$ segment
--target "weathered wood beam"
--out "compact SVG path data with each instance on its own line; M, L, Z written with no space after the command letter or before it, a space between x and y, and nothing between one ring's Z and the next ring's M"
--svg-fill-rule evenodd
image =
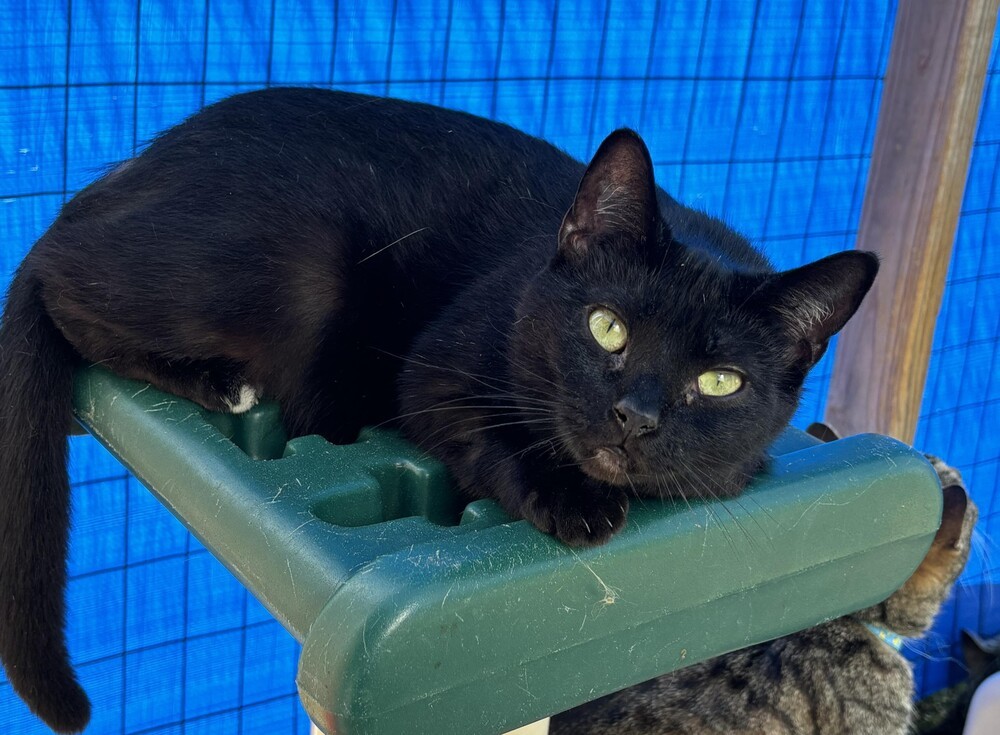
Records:
M997 15L998 0L901 0L898 8L856 247L880 253L883 266L867 301L839 338L825 421L844 435L873 430L912 443L920 410L932 340L959 215Z

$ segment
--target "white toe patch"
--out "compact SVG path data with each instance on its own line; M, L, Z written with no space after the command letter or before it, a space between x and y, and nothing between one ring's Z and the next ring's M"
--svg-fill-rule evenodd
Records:
M255 389L249 385L243 385L240 389L237 402L228 399L224 399L232 414L240 414L246 412L256 405L259 399L259 395Z

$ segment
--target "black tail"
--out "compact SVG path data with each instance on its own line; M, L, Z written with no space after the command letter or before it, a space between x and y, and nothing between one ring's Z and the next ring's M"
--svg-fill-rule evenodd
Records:
M70 665L64 634L64 603L70 503L67 470L67 432L70 427L72 379L78 357L43 308L38 281L22 266L10 287L0 332L0 656L10 682L29 707L54 730L61 733L79 732L88 724L91 706Z

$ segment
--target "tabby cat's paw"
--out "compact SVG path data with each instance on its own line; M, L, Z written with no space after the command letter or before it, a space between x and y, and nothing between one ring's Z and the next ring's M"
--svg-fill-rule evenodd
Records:
M925 456L932 465L937 473L943 488L949 485L957 485L965 487L963 479L958 469L947 464L941 459L933 455L925 453Z
M626 520L629 504L626 494L617 488L607 487L597 492L579 495L570 499L560 495L531 492L522 503L522 515L542 531L553 535L568 545L577 547L594 546L605 543L623 527Z

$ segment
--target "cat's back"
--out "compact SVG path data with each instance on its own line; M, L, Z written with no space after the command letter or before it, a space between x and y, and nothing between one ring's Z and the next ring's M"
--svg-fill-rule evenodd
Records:
M201 257L206 235L223 251L234 242L244 246L248 255L273 256L276 248L294 249L298 258L329 251L333 235L352 261L361 259L402 238L391 250L391 259L404 267L428 257L442 265L467 247L499 256L529 239L554 238L563 215L571 203L585 166L550 143L496 121L423 103L317 88L285 87L243 93L218 101L156 137L142 154L117 166L67 203L55 227L87 250L95 221L106 232L114 229L116 241L133 245L145 258L194 250ZM680 204L660 189L659 198L664 218L680 241L741 270L770 270L768 262L747 240L719 220Z
M807 731L821 735L881 735L904 732L909 715L912 672L899 654L871 638L857 623L837 620L799 633L702 662L579 707L552 718L551 735L712 735L796 735Z
M461 112L402 100L311 88L273 88L231 96L209 106L155 138L143 153L120 164L69 200L35 255L49 261L46 271L117 268L125 258L166 270L180 258L210 272L239 254L263 273L275 262L320 263L334 256L344 263L356 263L387 249L374 263L379 269L428 265L428 276L449 282L454 263L495 253L546 231L553 235L582 175L583 165L552 145L503 124ZM73 253L66 253L65 242L73 243Z
M457 218L488 202L483 197L503 198L506 192L561 201L569 198L584 167L554 146L503 124L457 111L402 100L312 88L272 88L232 96L207 107L154 139L146 150L82 192L67 210L106 205L119 193L137 191L165 206L194 201L245 207L251 203L281 203L286 209L356 215L374 224L423 216L427 222L448 211Z

